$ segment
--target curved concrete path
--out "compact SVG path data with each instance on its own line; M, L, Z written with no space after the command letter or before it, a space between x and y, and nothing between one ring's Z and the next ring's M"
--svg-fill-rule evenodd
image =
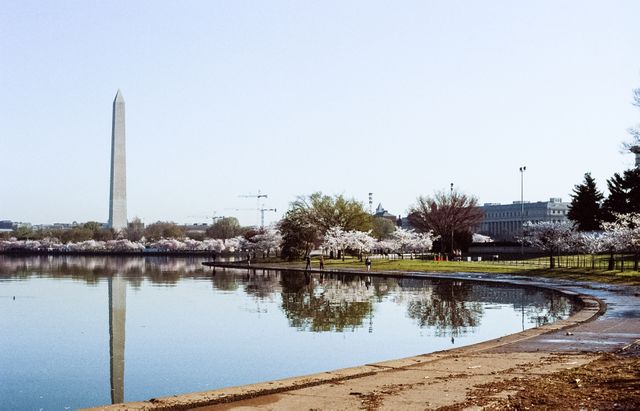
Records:
M547 287L580 296L584 303L584 308L569 319L482 343L451 350L289 379L156 399L143 402L119 404L95 408L102 410L169 410L192 409L207 410L242 409L293 409L316 410L321 409L342 410L365 409L430 409L462 403L473 398L473 390L476 385L515 378L529 378L583 365L598 357L598 353L619 351L640 339L640 288L636 287L495 274L465 274L385 273L375 272L370 275L419 276L481 280ZM338 271L344 273L364 274L362 271ZM255 269L276 269L273 267L251 267ZM497 392L496 397L509 394Z

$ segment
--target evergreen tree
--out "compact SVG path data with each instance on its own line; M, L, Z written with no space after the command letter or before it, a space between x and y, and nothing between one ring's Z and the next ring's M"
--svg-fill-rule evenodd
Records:
M569 207L568 218L574 222L579 231L595 231L601 229L602 213L602 203L604 196L601 192L597 190L596 183L589 172L584 175L584 183L574 186L571 203Z
M630 213L640 213L640 168L636 168L625 171L624 175L625 177L625 187L627 191L627 195L628 207Z
M618 213L625 214L634 212L636 213L640 212L640 169L636 168L634 169L626 170L622 176L616 172L613 177L607 181L609 191L609 195L603 205L603 209L606 221L615 221L614 213Z

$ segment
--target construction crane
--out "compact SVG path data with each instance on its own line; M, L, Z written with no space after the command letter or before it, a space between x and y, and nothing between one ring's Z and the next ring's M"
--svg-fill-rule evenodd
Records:
M265 212L270 212L268 211L277 212L276 208L269 209L271 208L264 208L264 206L260 207L258 207L256 212L260 213L260 228L264 228L264 218ZM255 211L257 209L248 208L230 208L226 210L243 211Z
M266 198L269 196L266 194L262 194L260 190L258 190L257 194L239 195L239 197L244 198L257 198L258 203L260 200L258 199L262 198Z
M260 208L259 210L261 214L261 228L264 228L264 213L268 211L277 212L277 209L275 208L270 209L264 208Z
M256 194L239 195L239 197L244 198L256 198L256 202L257 218L260 213L260 209L264 208L264 204L261 208L260 202L260 198L268 198L268 195L266 194L261 193L261 190L258 190ZM264 222L264 212L262 212L262 222Z

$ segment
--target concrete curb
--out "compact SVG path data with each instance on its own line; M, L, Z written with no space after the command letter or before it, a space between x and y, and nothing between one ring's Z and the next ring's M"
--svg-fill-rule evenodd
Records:
M271 394L275 394L309 387L373 375L399 369L409 369L413 366L443 359L481 353L495 348L517 343L544 334L573 327L595 319L607 309L605 303L592 296L572 293L549 286L536 284L531 286L554 290L578 299L582 305L581 309L569 318L499 338L454 349L381 362L308 375L260 383L187 394L175 395L171 397L153 398L147 401L126 403L102 406L88 409L87 410L121 411L126 410L183 410L199 407L234 402ZM215 267L225 268L262 269L282 269L316 273L365 275L426 278L425 273L393 273L326 270L306 270L299 268L284 268L222 264L215 264ZM484 278L480 281L492 281ZM497 281L492 282L510 282L502 280ZM478 279L468 279L474 281Z

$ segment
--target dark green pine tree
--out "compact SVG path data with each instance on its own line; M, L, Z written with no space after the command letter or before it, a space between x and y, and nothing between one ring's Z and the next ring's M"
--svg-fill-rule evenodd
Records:
M608 221L615 221L614 213L627 213L627 204L626 193L624 187L624 179L620 174L616 173L607 181L607 184L609 194L603 205L603 211L605 215L605 219Z
M628 212L635 213L640 213L640 168L634 168L624 172L625 187L627 194Z
M568 218L574 222L579 231L595 231L601 229L602 215L602 203L604 196L601 192L597 190L596 183L589 172L584 175L584 183L574 186L571 203L569 207Z
M619 213L624 214L633 212L640 213L640 169L636 168L625 171L622 176L616 172L607 182L609 195L603 204L604 217L607 221L611 221L615 220L614 213Z

